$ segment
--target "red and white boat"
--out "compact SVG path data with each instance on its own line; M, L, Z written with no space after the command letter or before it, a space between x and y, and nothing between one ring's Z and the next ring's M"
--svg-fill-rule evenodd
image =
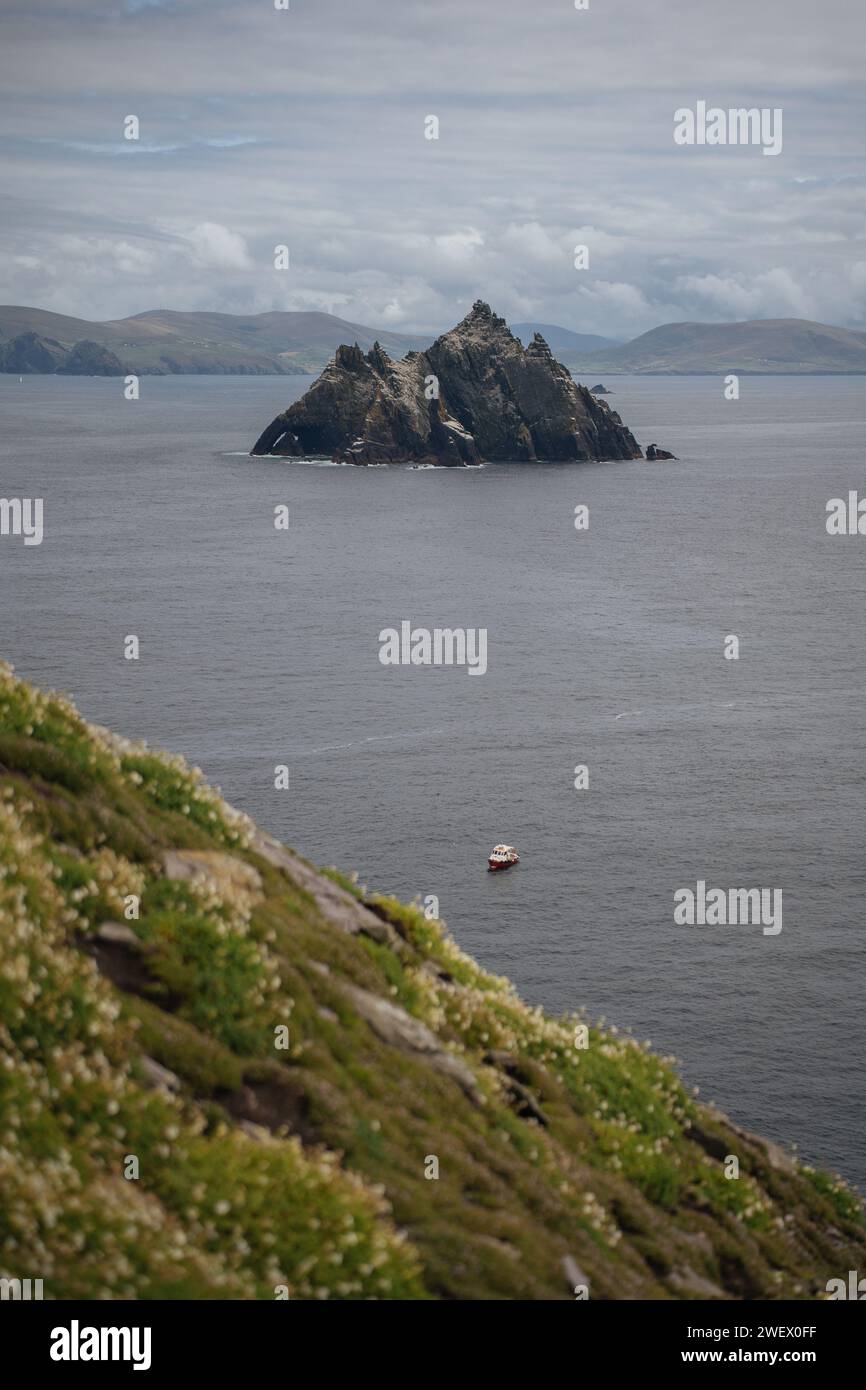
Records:
M519 862L519 856L517 851L514 847L503 844L495 845L488 859L489 870L493 871L506 869Z

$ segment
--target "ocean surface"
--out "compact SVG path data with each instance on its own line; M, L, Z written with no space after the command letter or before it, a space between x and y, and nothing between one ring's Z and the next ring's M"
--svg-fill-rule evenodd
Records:
M741 378L741 400L725 402L720 378L612 378L610 402L644 445L654 441L678 454L678 462L489 466L476 470L359 469L247 458L260 429L308 386L310 378L142 378L142 399L126 403L119 380L0 376L0 495L44 497L45 537L40 547L0 537L0 653L35 682L69 691L89 718L187 755L235 803L316 862L359 872L363 883L408 897L433 895L458 942L488 968L509 975L530 1002L605 1018L679 1058L687 1080L739 1121L866 1186L866 1018L863 1001L866 972L866 644L866 537L827 536L826 500L866 486L866 384L862 378ZM488 670L382 666L378 632L406 620L415 626L488 629ZM758 926L676 926L673 893L703 880L712 888L761 887L783 891L783 931L770 937ZM490 876L485 857L500 839L519 846L519 868ZM142 659L123 660L123 638L138 634ZM275 764L290 766L290 790L274 791ZM274 507L290 506L289 532L274 529ZM739 637L739 661L723 658L726 635ZM589 506L589 530L574 530L577 505ZM589 767L589 789L575 790L575 766Z

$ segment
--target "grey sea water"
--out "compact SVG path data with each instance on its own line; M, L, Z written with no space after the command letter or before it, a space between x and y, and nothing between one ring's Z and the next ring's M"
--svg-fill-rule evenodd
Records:
M71 692L87 717L186 754L232 800L315 861L359 872L364 883L405 896L434 894L458 942L490 969L510 975L527 999L557 1011L583 1007L679 1056L687 1079L737 1119L866 1185L864 1052L866 734L864 730L866 537L829 538L824 525L826 499L866 487L866 391L860 378L742 378L740 402L724 402L719 378L611 379L611 402L644 445L654 441L678 454L679 462L487 467L479 470L356 469L249 459L243 453L274 414L305 389L310 379L143 378L141 401L125 403L119 381L0 376L0 493L44 497L46 538L39 548L0 538L0 651L27 678ZM378 660L380 630L407 619L417 626L487 628L489 671L481 678L459 669L385 668ZM700 879L713 886L782 889L784 930L770 938L758 926L676 927L672 894ZM501 839L520 847L519 869L489 876L486 854ZM273 790L274 764L290 765L290 791ZM141 661L123 661L123 637L140 636ZM273 508L289 504L290 532L274 530ZM724 636L740 637L740 661L723 659ZM575 765L589 765L590 790L573 789ZM590 506L589 531L574 531L574 507Z

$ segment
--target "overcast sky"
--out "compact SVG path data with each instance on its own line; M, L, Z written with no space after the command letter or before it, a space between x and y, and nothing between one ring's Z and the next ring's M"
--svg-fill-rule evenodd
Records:
M290 0L289 12L275 10L274 0L0 0L0 77L2 81L0 299L100 320L156 308L223 310L323 309L360 323L414 332L448 327L481 295L510 320L537 320L623 339L670 320L796 316L866 328L866 0L592 0L579 12L571 0ZM673 141L674 111L702 100L713 106L783 108L783 150L775 159L755 147L682 148ZM275 271L272 253L279 242L290 246L290 270ZM123 139L124 117L139 117L140 141ZM574 269L574 246L589 246L589 269ZM440 140L424 139L426 116L439 117Z

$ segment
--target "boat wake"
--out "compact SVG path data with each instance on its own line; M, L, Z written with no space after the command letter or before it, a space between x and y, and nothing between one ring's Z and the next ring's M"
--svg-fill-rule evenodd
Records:
M860 698L857 691L842 690L844 691L818 691L801 694L785 694L724 702L716 701L677 705L667 705L647 710L641 709L623 711L613 717L615 722L630 717L637 717L645 714L656 717L665 715L686 713L691 711L711 709L740 710L754 709L773 710L776 706L783 707L788 704L799 704L810 701L822 703L829 699Z
M653 709L649 713L656 716L673 713L683 713L694 710L707 709L734 709L736 701L728 702L705 702L696 704L669 706ZM642 709L636 710L624 711L614 717L614 722L629 717L638 717L646 712Z
M407 739L415 739L445 732L440 728L412 731L390 735L372 736L343 743L322 746L304 750L294 756L314 755L330 751L339 751L384 741L397 741Z

